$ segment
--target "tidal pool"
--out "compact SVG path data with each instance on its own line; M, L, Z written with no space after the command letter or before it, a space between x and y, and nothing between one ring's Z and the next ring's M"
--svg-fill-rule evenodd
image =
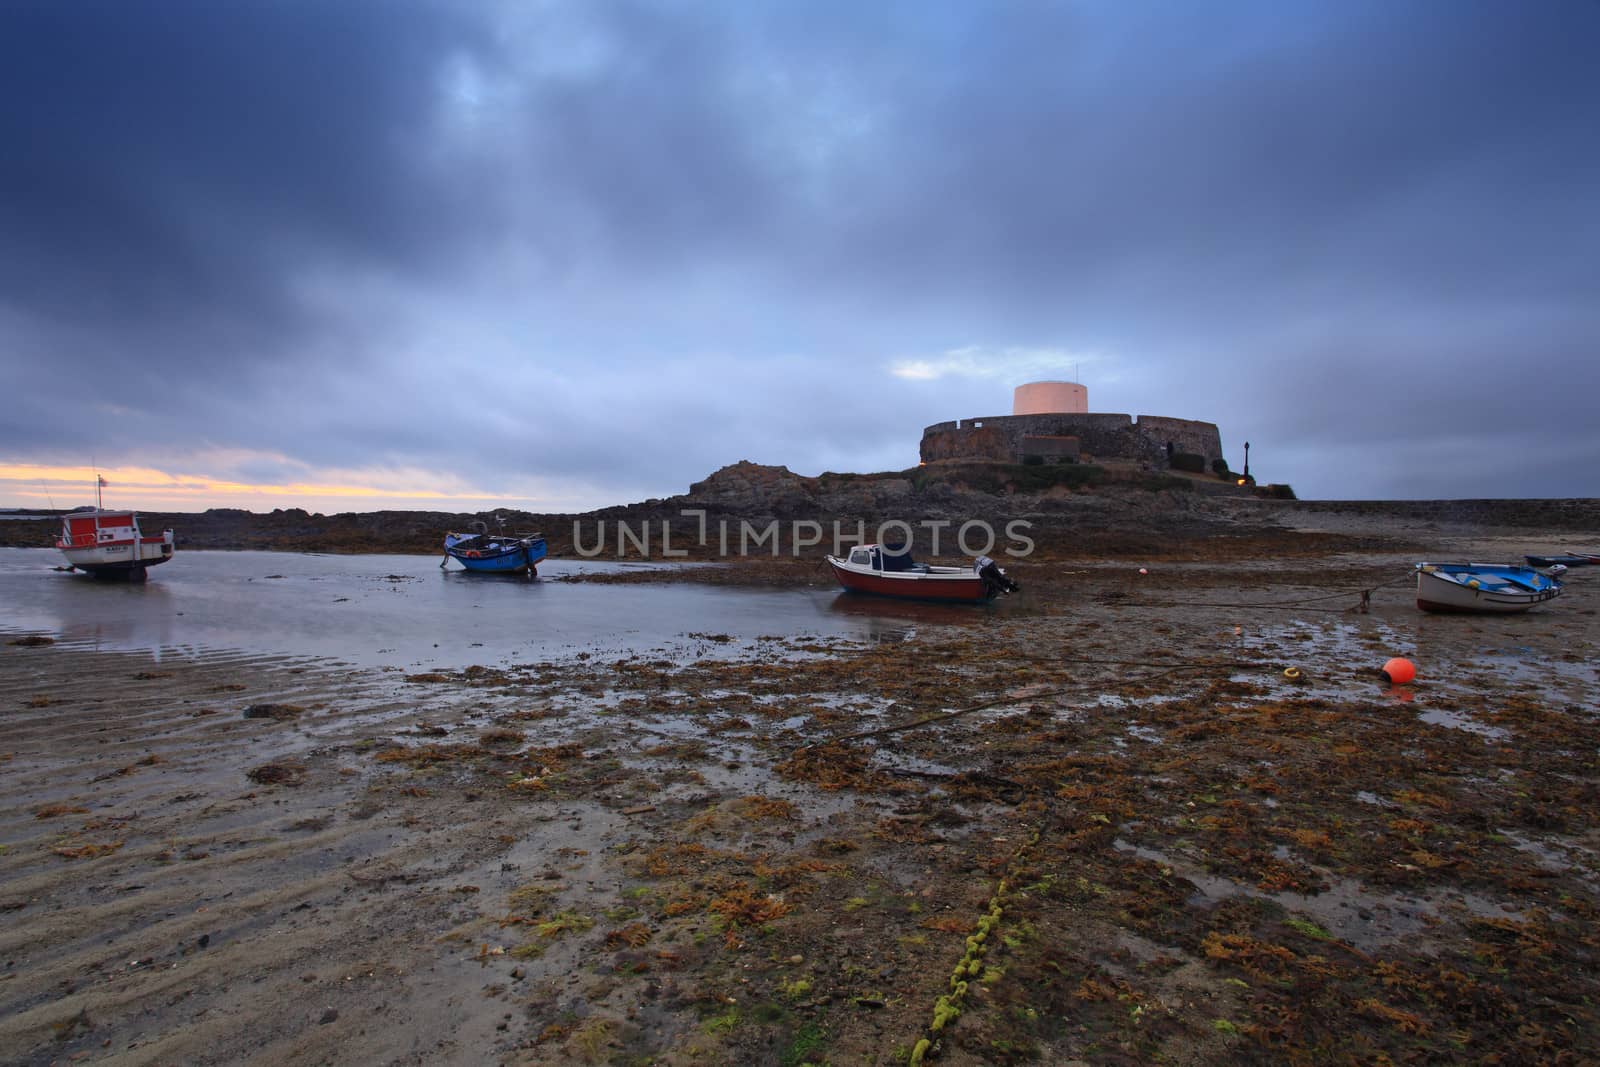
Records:
M575 576L666 565L556 560L541 562L537 579L472 575L454 568L440 570L438 556L305 554L252 551L186 551L151 571L145 583L104 582L58 569L64 562L54 550L0 548L0 631L45 633L65 644L118 651L147 650L156 657L229 651L316 657L365 666L460 668L592 656L612 657L654 652L676 659L746 653L763 642L811 637L866 642L906 640L920 626L975 622L998 607L955 607L882 601L829 589L773 590L707 585L690 581L629 584L571 581Z

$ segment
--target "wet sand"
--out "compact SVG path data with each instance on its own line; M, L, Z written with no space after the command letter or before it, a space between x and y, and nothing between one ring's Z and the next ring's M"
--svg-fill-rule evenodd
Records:
M1139 564L1066 559L1019 566L1029 610L967 617L869 601L877 641L761 640L706 656L596 658L411 674L242 655L166 659L45 644L0 643L0 1060L9 1063L775 1063L948 1063L1338 1062L1412 1059L1579 1063L1600 1038L1597 652L1600 575L1574 570L1563 598L1522 617L1426 617L1413 608L1405 553L1384 549L1265 561L1229 557ZM1511 556L1527 535L1440 544L1456 557ZM1418 662L1418 682L1391 689L1375 669L1397 653Z

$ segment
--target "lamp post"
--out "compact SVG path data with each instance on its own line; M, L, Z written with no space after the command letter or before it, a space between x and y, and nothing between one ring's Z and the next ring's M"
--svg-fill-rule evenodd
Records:
M1244 444L1245 459L1244 462L1243 477L1248 481L1250 476L1249 471L1249 453L1250 445L1247 440Z

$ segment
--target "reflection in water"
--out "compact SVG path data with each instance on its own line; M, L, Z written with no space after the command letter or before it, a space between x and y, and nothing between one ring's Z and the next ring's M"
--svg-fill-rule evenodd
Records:
M903 600L842 590L828 604L828 612L859 619L866 624L865 639L880 644L901 643L915 639L918 626L935 625L970 626L995 617L1000 608L997 602L981 604L964 604Z
M336 556L264 552L184 552L143 583L105 583L53 570L60 557L48 549L0 549L0 630L41 632L94 649L184 652L231 649L260 653L310 656L372 666L445 668L557 659L583 653L608 657L665 651L677 658L741 655L762 638L810 637L873 641L891 639L877 609L830 611L827 592L725 588L692 582L617 584L547 580L637 566L565 560L545 560L537 578L474 575L438 569L438 556ZM901 641L907 625L985 617L985 610L945 606L890 604Z
M829 604L829 611L847 615L875 618L889 618L913 623L961 625L984 619L998 608L994 602L983 604L957 604L926 601L903 600L841 590Z
M529 584L537 581L537 576L530 576L524 571L494 572L490 571L472 572L451 568L439 568L442 574L447 580L472 582L487 581L511 581Z
M148 648L154 650L158 661L160 649L174 644L172 621L174 617L170 591L158 583L148 582L104 581L80 572L62 574L60 579L82 589L81 595L85 603L97 603L106 610L65 618L58 630L60 640L83 643L94 649Z

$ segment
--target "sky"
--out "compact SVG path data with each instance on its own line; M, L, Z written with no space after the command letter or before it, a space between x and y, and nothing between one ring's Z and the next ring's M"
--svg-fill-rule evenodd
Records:
M214 0L7 0L0 16L0 507L81 506L103 473L109 506L198 511L209 507L570 511L673 495L723 465L747 458L808 474L909 468L925 424L1009 412L1013 386L1039 378L1083 381L1091 410L1215 421L1228 459L1307 498L1600 497L1600 77L1597 0L923 2Z

